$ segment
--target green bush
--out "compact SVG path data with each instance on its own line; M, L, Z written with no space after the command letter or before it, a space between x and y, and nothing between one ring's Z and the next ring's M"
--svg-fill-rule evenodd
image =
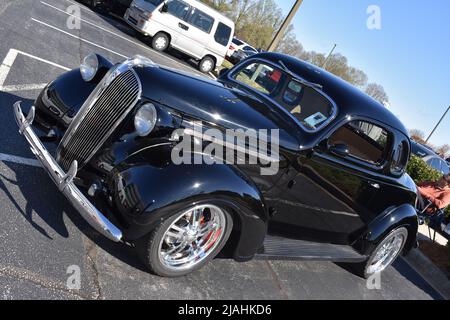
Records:
M410 160L408 164L407 171L416 184L418 184L427 181L436 181L440 179L442 175L439 171L435 170L419 157L413 155Z

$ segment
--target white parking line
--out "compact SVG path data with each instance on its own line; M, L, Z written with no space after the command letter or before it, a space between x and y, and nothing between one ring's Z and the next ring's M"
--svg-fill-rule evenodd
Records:
M70 69L64 66L58 64L36 56L30 54L25 52L14 49L9 49L8 53L0 66L0 91L7 92L12 92L30 90L35 90L44 88L47 84L30 84L14 85L4 86L7 77L10 72L13 65L16 59L19 54L48 64L62 69L68 72Z
M69 16L75 18L92 26L103 31L108 32L108 33L126 41L146 50L163 58L171 61L184 68L190 68L190 67L166 55L160 53L148 47L130 39L124 36L96 24L91 21L84 19L78 17L63 10L45 2L46 1L40 1L40 3L51 8ZM80 6L84 9L90 12L95 13L95 12L87 8ZM77 4L69 0L65 0L70 3ZM193 70L188 70L192 72L197 72ZM215 78L213 74L209 75Z
M42 167L39 161L35 159L31 159L17 156L1 153L0 154L0 161L6 162L10 162L23 165L35 167Z
M86 43L104 50L114 54L126 59L128 58L127 56L105 47L97 44L88 40L82 38L60 29L56 27L44 22L34 18L31 18L31 20L36 22L47 27L62 33Z

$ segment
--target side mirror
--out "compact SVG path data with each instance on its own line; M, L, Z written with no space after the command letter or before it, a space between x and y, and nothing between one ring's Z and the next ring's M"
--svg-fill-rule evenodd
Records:
M227 73L230 69L228 68L225 68L221 69L219 73L219 77L221 77Z
M166 3L164 3L160 10L160 12L165 13L169 12L168 11L168 4Z
M348 156L350 153L348 146L345 144L337 144L329 147L329 151L333 154L344 157Z

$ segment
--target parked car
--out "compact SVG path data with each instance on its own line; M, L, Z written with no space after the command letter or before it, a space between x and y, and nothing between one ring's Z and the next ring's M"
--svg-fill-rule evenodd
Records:
M79 2L86 4L92 8L94 9L98 9L107 13L112 13L117 15L121 17L125 14L126 10L130 7L132 0L76 0Z
M128 24L143 34L152 37L152 47L158 51L166 51L170 46L190 56L199 61L199 70L205 73L210 72L222 64L232 37L234 33L234 23L229 19L201 2L194 0L171 0L164 2L160 0L134 0L124 17Z
M235 37L234 37L229 47L228 51L226 55L228 57L232 57L235 52L240 50L243 51L249 52L253 52L257 53L259 51L247 43Z
M254 55L258 53L259 52L255 49L251 50L247 50L249 51L241 50L236 50L227 60L233 64L237 64L249 57Z
M447 164L450 166L450 157L446 159Z
M448 165L444 159L443 159L432 150L430 148L415 141L412 141L411 144L413 154L421 158L431 167L436 170L444 174L450 174L450 169Z
M410 142L407 129L389 110L351 85L323 70L293 57L275 53L264 53L253 56L231 70L223 70L217 82L156 65L146 58L137 56L117 65L94 53L86 57L81 67L62 75L44 88L26 116L18 101L13 107L20 132L59 189L92 227L111 240L133 245L145 265L156 274L171 277L185 275L203 266L220 252L241 262L254 258L271 259L326 260L351 264L357 274L368 277L387 268L400 253L408 253L416 244L418 220L414 205L417 197L415 184L405 171L410 154ZM223 140L195 130L197 122L214 131L258 129L276 130L279 142L270 139L274 152L244 148L241 155L236 155L232 144L232 161L190 164L191 158L200 155L195 149L186 153L189 161L178 163L172 160L180 144L193 135L196 148L209 143L224 144ZM54 155L42 144L34 128L40 128L46 141L58 145ZM270 164L280 168L269 175L262 172ZM265 162L238 161L254 155ZM222 159L219 153L207 159Z

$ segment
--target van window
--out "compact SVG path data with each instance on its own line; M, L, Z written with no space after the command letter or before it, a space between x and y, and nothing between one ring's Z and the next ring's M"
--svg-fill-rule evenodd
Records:
M193 9L191 16L189 18L188 23L192 24L194 26L207 33L211 33L210 32L214 23L214 19L208 15L201 11L197 9Z
M219 23L215 34L215 38L214 36L216 42L224 46L227 46L231 36L232 30L231 28L224 24L220 22Z
M190 10L190 6L186 3L180 0L172 0L167 3L168 13L184 21L186 17Z
M384 129L374 124L363 121L354 121L346 124L340 128L329 138L329 145L345 144L348 148L350 156L369 163L377 165L381 165L385 161L385 157L387 153L388 141L388 132Z

